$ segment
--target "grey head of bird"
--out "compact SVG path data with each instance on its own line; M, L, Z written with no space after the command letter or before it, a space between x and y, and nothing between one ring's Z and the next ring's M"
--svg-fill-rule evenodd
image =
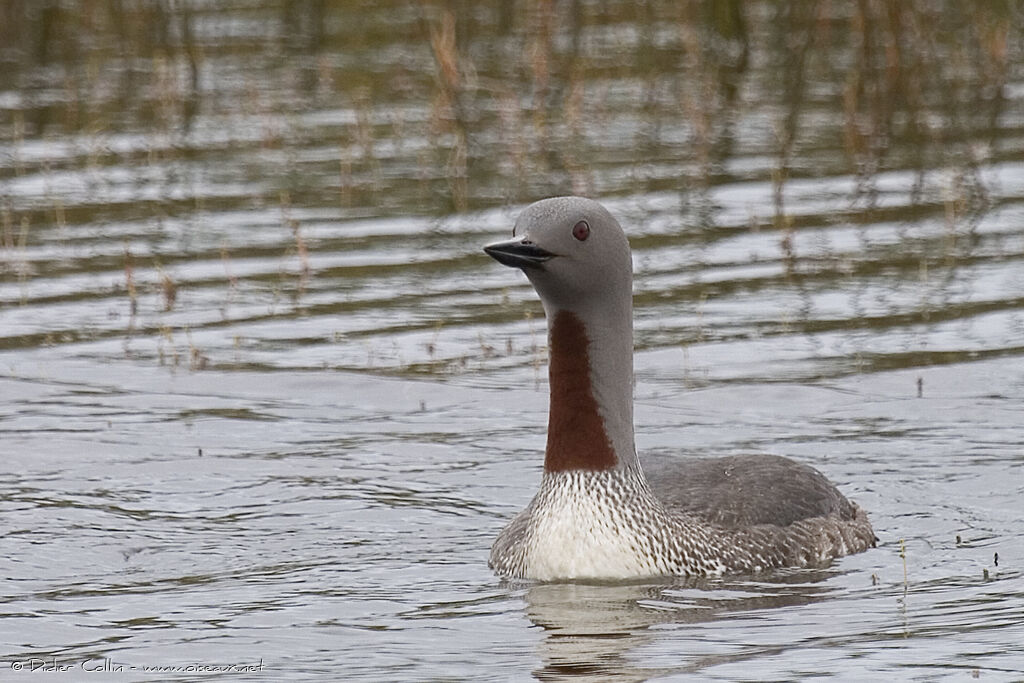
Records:
M632 263L629 243L618 221L598 202L583 197L567 196L541 200L525 208L517 218L513 231L513 239L489 244L483 249L503 265L522 269L548 308L573 311L597 302L609 304L618 299L631 297Z

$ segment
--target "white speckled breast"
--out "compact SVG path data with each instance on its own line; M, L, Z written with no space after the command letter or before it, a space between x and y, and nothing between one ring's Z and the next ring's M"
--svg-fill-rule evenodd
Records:
M554 580L568 578L609 579L662 574L667 568L651 550L644 534L646 530L633 515L633 508L622 506L624 477L613 471L604 472L571 471L546 474L541 489L525 513L527 526L520 538L499 537L494 546L491 558L492 567L503 575L544 580Z

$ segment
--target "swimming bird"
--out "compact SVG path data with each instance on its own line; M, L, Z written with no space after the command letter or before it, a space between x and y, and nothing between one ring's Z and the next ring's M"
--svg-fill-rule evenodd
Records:
M502 577L542 580L612 580L671 575L700 576L760 572L771 568L821 566L837 557L874 547L876 539L864 510L844 497L824 475L807 465L776 455L733 455L717 458L645 458L643 468L634 445L633 398L632 259L628 239L615 217L598 202L582 197L555 197L525 207L515 222L512 239L485 245L484 251L503 265L522 269L542 300L548 327L550 404L543 474L539 490L528 506L502 530L491 548L489 566Z

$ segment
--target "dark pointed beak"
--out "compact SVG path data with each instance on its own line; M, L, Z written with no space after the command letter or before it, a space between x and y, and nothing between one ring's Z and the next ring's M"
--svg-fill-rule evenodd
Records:
M497 242L486 245L483 249L490 256L503 265L524 269L531 268L540 268L542 264L556 255L543 249L523 237L517 237L510 240Z

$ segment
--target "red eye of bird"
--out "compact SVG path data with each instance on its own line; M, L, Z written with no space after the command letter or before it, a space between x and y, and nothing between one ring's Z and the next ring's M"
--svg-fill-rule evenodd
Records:
M573 228L572 233L575 239L582 241L586 240L590 234L590 227L586 220L578 221Z

